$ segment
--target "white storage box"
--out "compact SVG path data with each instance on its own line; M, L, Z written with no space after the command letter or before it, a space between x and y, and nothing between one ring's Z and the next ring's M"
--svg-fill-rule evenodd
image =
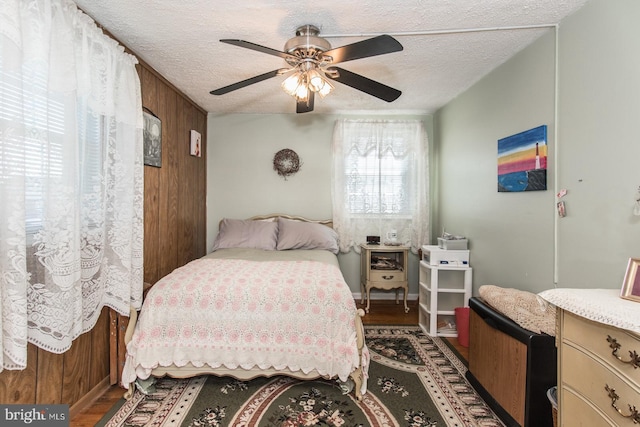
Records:
M469 258L470 250L459 250L443 249L436 245L423 245L422 248L423 256L422 254L423 260L433 266L446 265L451 266L466 267L470 267Z
M468 250L468 239L446 239L438 237L438 245L441 249L450 250Z

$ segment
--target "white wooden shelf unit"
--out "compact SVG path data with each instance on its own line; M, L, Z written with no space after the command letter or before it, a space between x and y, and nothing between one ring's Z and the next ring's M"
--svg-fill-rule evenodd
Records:
M472 269L469 265L459 266L443 264L439 265L431 265L425 257L423 250L423 258L420 262L419 283L419 324L425 333L431 336L457 337L457 329L452 329L442 326L450 324L455 325L455 307L468 307L472 291ZM441 280L440 274L445 274L447 280Z

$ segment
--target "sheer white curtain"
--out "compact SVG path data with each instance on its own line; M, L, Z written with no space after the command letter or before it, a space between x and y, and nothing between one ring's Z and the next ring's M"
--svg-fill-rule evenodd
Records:
M0 306L2 369L25 369L28 341L51 352L61 353L69 349L74 339L94 326L105 305L127 316L131 306L139 308L142 295L143 208L142 113L139 79L135 69L136 59L98 29L93 21L68 0L1 0L0 9Z
M428 142L423 123L417 120L361 120L343 119L336 122L332 141L333 161L332 185L333 223L340 239L340 250L344 252L354 248L356 252L360 251L359 244L366 242L366 235L379 235L384 243L389 230L396 230L399 242L408 244L414 253L423 245L429 243L429 195Z

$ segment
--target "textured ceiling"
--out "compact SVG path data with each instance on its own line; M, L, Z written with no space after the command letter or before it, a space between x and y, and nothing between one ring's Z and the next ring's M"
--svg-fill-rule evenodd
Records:
M325 0L321 2L301 0L188 0L75 0L79 7L205 110L216 113L295 113L295 100L279 88L284 77L275 77L221 96L210 95L210 91L287 65L284 60L275 56L219 42L220 39L241 39L281 51L300 25L316 25L334 48L382 34L391 34L403 45L404 51L343 63L341 67L400 90L402 94L396 101L389 103L335 82L335 91L324 99L316 99L314 113L371 112L433 113L541 35L553 25L582 6L588 0Z

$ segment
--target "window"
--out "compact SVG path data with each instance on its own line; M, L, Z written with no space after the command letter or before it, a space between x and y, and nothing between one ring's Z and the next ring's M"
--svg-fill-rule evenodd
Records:
M387 121L341 120L336 123L333 141L333 222L340 236L341 250L346 251L353 246L357 252L359 243L364 242L366 235L384 235L390 229L398 230L399 240L416 249L428 242L428 178L427 143L422 121Z
M392 152L382 150L383 144L378 143L366 153L360 153L354 150L348 154L344 172L347 185L347 199L349 212L353 214L368 215L391 215L410 216L413 208L411 197L407 197L406 189L409 185L409 173L413 158L408 157L396 158ZM396 143L401 146L405 141L401 140Z
M0 168L0 320L0 352L4 355L0 369L25 369L27 362L27 342L55 353L65 353L75 338L95 325L104 307L108 306L125 315L141 305L143 276L143 154L140 82L135 67L137 60L99 29L91 19L66 0L51 0L29 7L14 7L0 13Z
M0 104L0 121L21 123L22 133L10 132L3 139L0 148L0 186L12 185L12 178L19 174L23 177L19 184L24 186L25 226L29 244L33 235L41 229L44 215L44 203L47 184L62 176L63 160L64 109L62 100L57 99L47 91L46 69L34 63L23 66L22 76L5 70L0 65L0 91L3 95ZM25 110L31 113L24 114Z

